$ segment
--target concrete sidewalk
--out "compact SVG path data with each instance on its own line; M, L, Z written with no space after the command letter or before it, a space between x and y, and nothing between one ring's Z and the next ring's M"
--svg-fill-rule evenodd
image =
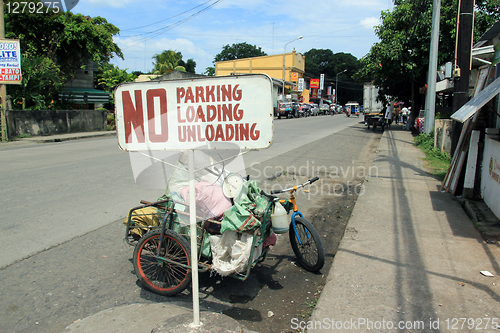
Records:
M309 321L300 323L302 327L308 327L308 332L330 332L334 327L337 331L350 332L464 332L470 331L500 332L500 328L494 329L495 323L500 324L500 247L496 244L486 244L458 201L451 194L439 192L441 183L425 172L421 160L424 154L413 145L413 138L410 132L400 130L400 126L393 126L392 130L386 130L378 146L378 154L373 164L372 175L365 184L365 193L358 198L344 236L328 275L327 281L316 307ZM481 271L490 271L495 277L483 276Z

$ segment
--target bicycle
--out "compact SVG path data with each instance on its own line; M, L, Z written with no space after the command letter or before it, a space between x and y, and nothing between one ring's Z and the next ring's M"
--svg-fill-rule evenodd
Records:
M140 201L144 205L132 209L129 213L125 241L131 245L135 246L133 258L134 269L140 283L148 290L164 296L172 296L183 291L191 283L191 254L188 228L180 226L179 215L190 215L174 208L184 204L168 198L157 202ZM252 231L252 245L246 272L240 272L229 275L243 281L249 276L250 271L256 264L264 261L270 246L263 248L263 241L272 234L272 225L271 216L276 202L280 202L288 213L293 210L289 230L289 237L292 249L299 263L308 271L317 272L323 267L325 258L324 252L320 237L312 224L306 220L298 209L294 194L297 190L320 179L316 177L302 184L288 189L271 191L270 195L261 190L261 194L269 199L265 212L261 220L261 225ZM198 263L199 271L203 272L212 269L211 258L207 251L203 253L203 245L208 235L216 232L219 221L198 217L197 229ZM144 226L135 226L131 219L133 211L145 207L156 207L158 211L157 215L161 220L161 224L157 226L148 226L148 230L138 241L133 239L131 232L134 228L144 228ZM290 199L280 199L272 194L290 192Z

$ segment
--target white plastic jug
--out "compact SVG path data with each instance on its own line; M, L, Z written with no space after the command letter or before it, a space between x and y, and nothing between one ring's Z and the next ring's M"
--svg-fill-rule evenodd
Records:
M279 201L275 201L274 203L274 207L273 212L271 215L272 226L275 233L278 234L282 234L288 232L289 228L289 225L286 211Z

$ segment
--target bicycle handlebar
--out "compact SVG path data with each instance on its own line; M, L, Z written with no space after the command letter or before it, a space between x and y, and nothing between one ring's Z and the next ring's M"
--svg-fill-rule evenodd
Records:
M277 190L273 190L272 189L271 194L277 194L290 191L296 188L297 189L305 186L309 184L311 184L316 181L319 180L319 177L315 177L311 179L302 184L298 185L295 187L288 188L286 189Z

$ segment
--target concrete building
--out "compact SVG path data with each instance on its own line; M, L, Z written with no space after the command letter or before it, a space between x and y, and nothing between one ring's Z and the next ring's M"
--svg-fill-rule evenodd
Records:
M273 80L275 100L279 101L284 94L284 99L309 102L309 90L305 89L301 92L297 91L299 79L303 79L305 67L305 57L301 54L294 51L284 54L280 54L224 61L215 63L215 76L239 75L246 74L268 74ZM283 76L285 80L285 92L283 95Z

